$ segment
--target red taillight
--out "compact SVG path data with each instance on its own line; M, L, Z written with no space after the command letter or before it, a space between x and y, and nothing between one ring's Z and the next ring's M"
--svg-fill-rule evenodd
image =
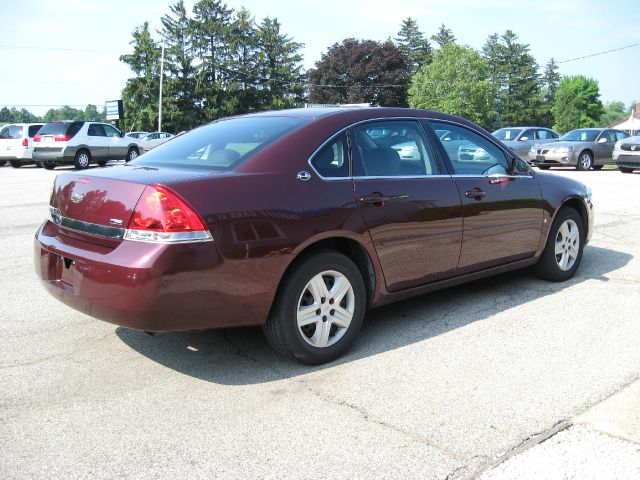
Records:
M56 142L61 141L66 141L70 140L73 136L74 135L64 134L59 134L54 136L54 138Z
M175 232L204 231L206 227L196 212L181 197L166 186L156 184L145 188L137 204L127 229L170 233Z
M28 147L28 141L26 138L22 140L22 144L20 144L24 147Z
M41 135L35 135L34 137L34 141L36 142L40 142L41 140Z

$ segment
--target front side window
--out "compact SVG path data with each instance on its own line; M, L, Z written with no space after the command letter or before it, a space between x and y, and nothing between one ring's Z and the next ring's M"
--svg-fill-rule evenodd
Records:
M448 156L453 168L454 174L461 175L476 175L507 174L509 170L509 164L505 153L496 145L477 133L465 127L458 125L434 121L430 121L431 126L436 130L447 130L451 134L439 138Z
M412 176L432 175L439 173L438 169L419 122L410 120L387 121L373 122L356 126L351 129L353 164L353 175L358 177L362 176L377 177Z
M119 130L118 130L114 127L110 125L103 125L105 132L107 137L120 137L121 135Z
M629 136L626 132L620 131L615 131L616 140L619 141L623 140L629 137Z
M521 141L531 140L535 140L537 139L536 137L535 130L531 129L529 129L524 132L520 138Z

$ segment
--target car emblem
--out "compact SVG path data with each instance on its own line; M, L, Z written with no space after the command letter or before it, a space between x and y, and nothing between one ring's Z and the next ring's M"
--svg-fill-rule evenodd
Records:
M119 219L118 219L113 218L109 220L109 223L113 225L117 225L119 226L123 225L123 221Z
M85 196L84 194L74 193L71 197L71 201L74 203L78 204L79 203L83 200Z
M309 172L305 171L300 171L297 175L297 179L303 181L307 181L311 179L311 175Z

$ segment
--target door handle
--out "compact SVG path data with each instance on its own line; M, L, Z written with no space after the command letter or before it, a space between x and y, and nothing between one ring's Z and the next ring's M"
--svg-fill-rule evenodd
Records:
M468 198L473 199L480 200L486 196L486 193L479 188L473 188L475 189L465 192L465 196Z

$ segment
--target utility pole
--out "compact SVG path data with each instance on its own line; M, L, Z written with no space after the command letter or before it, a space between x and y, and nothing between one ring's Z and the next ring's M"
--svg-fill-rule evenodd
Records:
M165 50L164 39L162 40L161 59L160 78L159 95L158 118L158 132L162 131L162 109L163 87L163 82L164 60L164 56Z

